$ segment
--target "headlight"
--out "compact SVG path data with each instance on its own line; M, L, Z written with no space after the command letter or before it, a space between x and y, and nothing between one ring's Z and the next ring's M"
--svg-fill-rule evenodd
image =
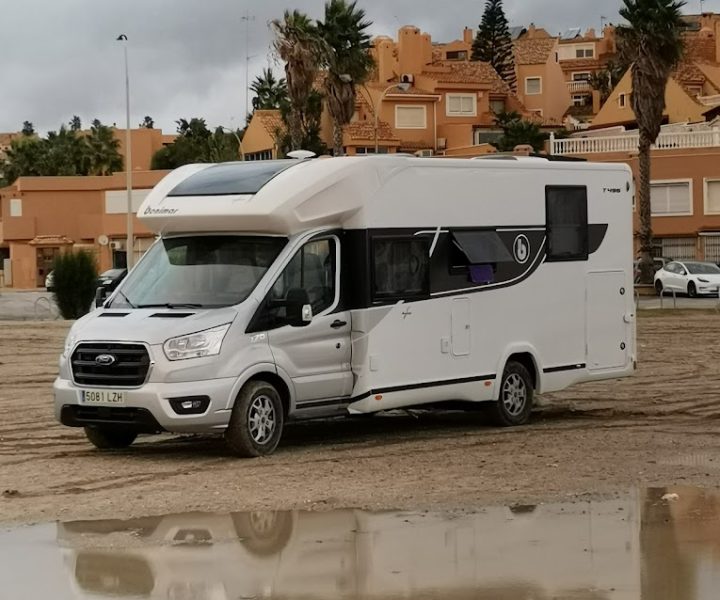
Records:
M698 278L698 281L702 283L709 283L709 280L701 278Z
M224 337L229 329L230 323L205 331L169 339L163 345L163 349L167 358L172 361L218 355L220 351Z
M68 356L75 344L76 340L75 336L71 332L66 338L64 348L62 355L64 358Z

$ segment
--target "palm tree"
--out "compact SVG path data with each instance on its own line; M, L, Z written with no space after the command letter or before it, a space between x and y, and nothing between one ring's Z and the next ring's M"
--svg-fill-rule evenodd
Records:
M111 128L102 124L99 120L95 119L92 123L90 132L85 138L87 157L87 170L88 174L101 176L110 175L115 172L123 169L123 159L119 151L120 144L119 140L115 137L114 132Z
M317 28L305 14L295 10L285 12L282 20L277 19L272 21L271 25L275 34L274 47L278 55L285 63L286 84L289 107L287 118L292 150L301 149L303 134L303 116L320 66L322 43L318 36Z
M345 0L329 0L325 6L324 22L318 22L318 31L324 43L324 65L327 70L324 82L324 87L328 111L333 122L333 139L334 153L337 157L343 153L343 127L351 122L355 110L356 92L356 85L361 85L369 79L374 66L374 62L369 52L370 46L370 36L367 31L372 22L365 20L365 10L357 8L355 0L349 3Z
M287 97L287 86L284 78L276 79L272 69L268 68L263 70L262 75L256 77L250 88L255 94L252 103L254 110L266 110L279 109L282 103L286 101Z
M638 200L640 215L640 282L652 284L653 268L651 255L652 237L650 194L650 151L660 132L665 104L665 90L671 73L681 58L683 51L682 32L684 28L681 12L685 0L623 0L624 6L619 13L629 24L616 29L621 54L631 61L632 89L631 103L639 129L639 177Z

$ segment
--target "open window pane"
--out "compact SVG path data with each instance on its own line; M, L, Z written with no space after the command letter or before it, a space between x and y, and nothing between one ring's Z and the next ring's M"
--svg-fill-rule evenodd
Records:
M453 244L459 249L469 265L489 264L500 262L509 262L513 260L510 253L495 231L456 231L452 233Z

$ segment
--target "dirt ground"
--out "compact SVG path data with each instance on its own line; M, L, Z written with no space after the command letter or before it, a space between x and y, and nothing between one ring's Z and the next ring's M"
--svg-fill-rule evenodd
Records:
M265 459L239 460L227 455L220 437L166 436L143 438L126 451L102 453L88 445L81 430L62 427L53 420L51 384L68 324L60 322L3 322L0 330L0 522L15 523L92 518L119 518L191 511L228 511L274 509L324 509L340 507L414 509L456 509L498 504L519 504L621 495L634 486L699 485L705 487L720 487L720 387L718 335L720 316L714 312L647 312L638 319L639 369L635 377L618 381L589 384L543 398L531 425L513 430L493 429L480 414L448 413L392 416L290 425L276 454Z

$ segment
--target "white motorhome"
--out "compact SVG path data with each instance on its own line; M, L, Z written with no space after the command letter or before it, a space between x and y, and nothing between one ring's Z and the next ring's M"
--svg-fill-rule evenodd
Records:
M486 402L500 426L521 425L528 421L535 394L560 390L579 382L628 376L636 367L632 251L632 177L628 166L514 157L504 160L431 159L379 156L194 165L178 168L163 179L146 198L137 216L160 237L103 306L75 323L67 338L54 391L57 418L67 426L84 427L89 440L100 448L129 446L140 432L223 432L232 451L254 457L274 451L287 420L373 412L459 401L473 407Z

